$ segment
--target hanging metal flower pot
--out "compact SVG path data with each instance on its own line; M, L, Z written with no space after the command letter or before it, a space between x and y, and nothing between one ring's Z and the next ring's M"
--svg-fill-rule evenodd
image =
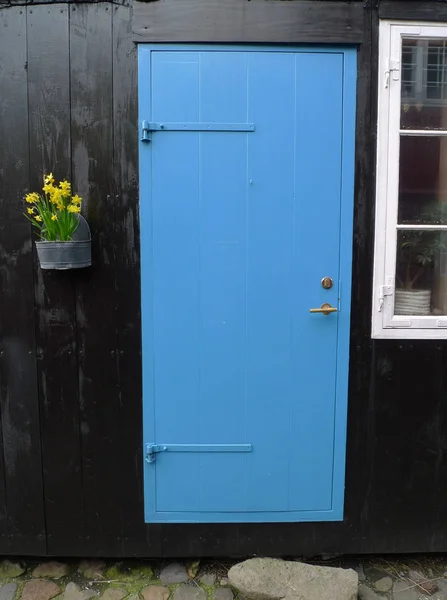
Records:
M91 264L91 235L89 225L82 215L79 215L79 224L70 241L36 241L36 247L40 265L42 269L52 269L63 270L89 267Z
M25 216L38 231L40 241L35 242L40 265L42 269L55 269L62 270L84 268L91 265L91 232L88 224L81 214L82 198L76 194L72 195L71 185L67 180L63 180L57 185L52 173L44 176L44 185L42 189L43 193L31 192L25 195L27 206Z

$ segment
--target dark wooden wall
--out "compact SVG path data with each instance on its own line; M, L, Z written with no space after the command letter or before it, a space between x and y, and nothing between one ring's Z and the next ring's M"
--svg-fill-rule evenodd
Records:
M158 553L158 547L147 541L143 524L141 481L141 422L138 183L136 47L131 40L130 7L101 1L93 4L40 4L0 8L0 346L1 418L0 503L0 549L1 553L129 555L137 553ZM22 215L24 191L41 188L42 170L52 170L57 178L69 177L84 199L93 237L93 266L89 269L65 272L45 272L37 268L30 229Z
M132 33L132 7L123 2L0 2L0 553L29 555L180 556L309 555L324 552L345 553L447 551L447 342L370 341L373 242L378 8L375 2L315 2L295 0L293 30L289 18L279 17L292 41L317 42L351 41L359 46L356 176L355 237L345 519L344 523L235 525L144 525L142 492L141 371L138 194L137 78L136 37L147 39L144 21L155 10L162 27L168 26L160 11L174 0L135 4L136 34ZM40 187L42 170L53 170L57 178L70 177L86 204L86 214L93 232L93 268L74 272L43 272L37 267L30 228L22 215L24 192ZM386 2L380 3L381 16L404 16L398 4L406 5L405 17L447 18L444 5L437 2ZM313 19L331 4L337 7L338 19ZM168 41L181 33L164 33ZM246 0L230 0L233 7Z

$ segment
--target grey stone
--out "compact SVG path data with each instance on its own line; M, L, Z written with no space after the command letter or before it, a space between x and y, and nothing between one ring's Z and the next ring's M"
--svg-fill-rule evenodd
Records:
M377 593L370 588L365 585L359 585L358 591L359 599L362 600L383 600L384 598L383 596Z
M156 585L147 586L140 591L140 597L144 600L168 600L170 593L169 589L167 587Z
M393 594L394 600L418 600L419 596L417 590L410 582L404 581L396 581L393 586Z
M173 600L207 600L207 595L205 591L200 587L196 585L186 584L181 584L175 591L173 595Z
M13 600L15 596L17 589L17 584L15 583L7 583L0 587L0 600Z
M249 600L280 600L284 598L288 600L356 600L358 591L358 574L353 570L322 566L315 566L297 562L266 558L253 558L238 564L232 567L228 574L230 585L239 591L241 595Z
M235 598L231 589L227 587L220 588L216 588L213 593L213 600L232 600Z
M200 577L200 581L203 585L207 586L211 586L215 585L216 579L216 575L213 573L205 573Z
M41 577L54 579L58 579L64 577L70 573L70 567L66 564L55 561L50 561L39 565L35 568L33 572L33 576L37 578Z
M88 589L81 590L77 585L71 582L65 588L64 596L64 600L89 600L89 599L97 596L97 593L92 590Z
M31 580L26 583L23 589L21 600L50 600L59 594L61 590L58 585L53 582L40 580Z
M92 560L84 560L79 564L78 571L80 574L89 579L102 579L104 576L104 572L106 565L105 561L98 559Z
M19 563L17 563L8 560L4 560L0 562L0 579L18 577L24 573L26 569Z
M387 576L378 580L374 583L374 587L377 591L385 593L389 591L390 591L393 586L393 581L391 577Z
M100 598L103 600L122 600L126 597L128 593L127 591L120 588L107 588Z
M162 569L159 579L164 585L168 585L178 583L183 583L188 581L188 575L184 566L179 563L172 563Z
M439 589L445 593L447 593L447 580L443 579L438 579L437 582Z

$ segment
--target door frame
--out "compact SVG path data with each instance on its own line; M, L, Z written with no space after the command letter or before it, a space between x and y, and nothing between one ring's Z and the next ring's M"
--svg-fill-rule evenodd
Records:
M155 466L145 461L145 444L156 440L153 415L154 401L148 402L149 396L154 400L153 388L154 374L151 343L153 336L153 322L145 317L151 305L153 294L152 281L143 274L151 271L152 261L151 161L152 142L142 143L142 121L150 120L151 102L151 52L156 51L261 52L282 53L343 54L343 105L340 210L339 308L338 319L334 435L332 506L330 511L301 511L298 520L295 512L292 518L287 519L287 512L278 512L268 522L294 522L343 521L344 514L345 477L350 334L354 200L357 62L357 47L333 45L267 45L215 44L138 44L139 170L141 289L143 407L143 450L145 523L158 523L217 522L212 513L203 513L203 518L198 519L196 515L189 520L157 518L155 488ZM264 522L266 518L253 513L247 513L245 522ZM228 512L219 522L234 523L234 513Z

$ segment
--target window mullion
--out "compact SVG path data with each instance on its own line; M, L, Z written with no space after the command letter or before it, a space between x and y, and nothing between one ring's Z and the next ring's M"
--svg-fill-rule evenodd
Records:
M384 286L393 286L395 293L396 285L395 280L396 264L397 230L399 185L400 126L400 110L401 76L397 80L390 77L389 96L388 153L387 151L388 167L386 209L386 233ZM390 60L400 62L402 54L401 37L398 31L392 31L390 53ZM394 295L384 297L384 327L390 326L393 315Z

